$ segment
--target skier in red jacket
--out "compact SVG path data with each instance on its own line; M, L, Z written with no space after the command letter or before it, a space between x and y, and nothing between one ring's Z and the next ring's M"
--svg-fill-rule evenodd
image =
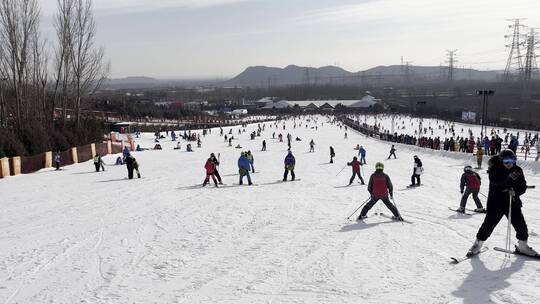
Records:
M481 213L485 213L486 211L483 207L478 197L479 192L481 184L481 178L477 173L473 171L471 166L464 166L464 172L461 178L460 187L460 191L463 195L461 201L459 209L457 209L457 212L464 213L468 197L472 194L477 207L474 211ZM466 186L465 193L464 191L465 185Z
M390 179L388 175L383 172L384 168L384 164L379 161L376 165L376 170L371 176L368 185L368 190L371 195L371 200L364 206L357 220L361 220L367 217L367 212L381 199L386 206L393 214L393 219L402 221L403 220L394 204L390 203L389 196L393 199L393 186Z
M362 185L366 185L365 184L360 172L361 163L358 161L357 157L353 157L353 161L348 163L347 164L347 165L352 167L352 175L350 179L349 185L351 185L356 175L357 176L358 176L360 180Z
M204 167L206 170L206 177L203 184L203 188L209 181L210 177L212 177L213 182L214 180L215 187L218 187L218 183L215 176L216 165L212 158L210 157L207 161Z

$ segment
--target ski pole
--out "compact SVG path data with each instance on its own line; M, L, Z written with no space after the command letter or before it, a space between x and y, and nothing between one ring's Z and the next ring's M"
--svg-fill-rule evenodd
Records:
M512 204L513 196L511 191L509 191L509 202L508 221L507 229L506 244L506 248L509 252L511 249L511 231L512 211ZM508 252L507 255L509 255Z
M348 166L346 165L335 175L337 176Z
M349 217L346 218L349 220L350 220L350 216L351 217L362 207L372 198L369 198L359 206Z
M479 193L487 199L488 197L484 194L481 192Z

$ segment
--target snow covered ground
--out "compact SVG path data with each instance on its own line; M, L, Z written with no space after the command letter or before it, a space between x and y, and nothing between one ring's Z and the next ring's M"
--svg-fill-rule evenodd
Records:
M133 153L141 165L142 179L126 180L126 167L106 166L107 172L95 173L91 162L70 166L61 171L44 170L39 173L0 180L0 303L469 303L540 303L540 261L488 251L475 258L457 265L450 265L450 256L462 256L470 246L484 215L462 216L448 210L448 206L457 207L460 199L459 180L464 165L472 163L469 155L455 153L450 157L446 154L398 144L398 159L386 160L390 143L373 140L349 130L349 139L343 139L344 131L319 116L318 130L303 127L294 129L290 120L286 130L267 127L261 136L251 141L248 134L257 128L251 125L232 145L241 144L243 149L229 148L216 130L203 139L203 148L190 152L173 150L174 142L162 141L163 150ZM412 224L393 222L381 216L371 216L362 223L347 221L347 216L369 197L364 185L345 186L350 176L350 167L337 174L355 154L355 144L365 145L368 155L364 175L370 175L376 161L384 161L386 171L394 181L396 205ZM272 133L289 132L303 141L293 141L293 151L297 160L296 174L300 181L281 183L286 145L270 138ZM525 217L531 231L530 244L539 250L540 211L538 190L531 189L523 196ZM211 152L222 154L220 171L228 188L196 187L204 178L204 163ZM238 186L236 163L241 150L251 150L254 154L257 173L252 176L256 186ZM424 164L423 187L405 191L410 180L414 154L419 155ZM507 221L503 219L486 245L504 247ZM540 184L540 175L525 171L529 185ZM153 147L153 135L146 134L139 142L143 147ZM330 144L336 149L335 164L328 164ZM487 195L487 177L485 171L480 171L484 181L481 191ZM315 153L308 153L308 143L313 138L317 145ZM381 202L369 212L389 212ZM267 140L268 152L259 152L263 138ZM104 161L112 165L115 156L107 156ZM474 206L471 198L467 206ZM235 137L239 128L233 128Z

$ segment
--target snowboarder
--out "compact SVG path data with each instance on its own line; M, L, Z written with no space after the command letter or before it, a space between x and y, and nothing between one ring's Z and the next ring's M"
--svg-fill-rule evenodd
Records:
M390 151L390 153L387 159L390 159L392 155L393 155L396 160L397 157L395 153L396 149L395 150L395 145L392 145Z
M241 156L238 160L239 176L240 174L239 180L239 184L242 185L243 183L243 177L246 176L248 181L248 185L252 185L251 177L250 176L249 172L250 168L250 164L245 152L241 152Z
M206 177L203 183L203 187L204 187L209 183L210 177L211 177L215 185L215 187L218 187L218 183L216 179L215 174L216 165L213 160L211 156L207 161L204 167L206 170Z
M217 179L219 184L223 184L222 181L221 177L218 170L218 167L220 164L219 160L216 157L214 153L211 153L210 156L215 165L214 171L214 175Z
M473 171L471 165L464 166L464 172L461 177L460 186L460 191L463 195L460 204L460 206L456 212L465 213L465 208L469 195L472 194L472 195L477 207L474 211L481 213L485 213L486 211L483 207L478 197L479 192L481 184L481 178L477 173ZM465 192L463 191L465 187Z
M366 157L366 151L363 146L360 146L359 151L360 161L362 164L366 164L365 155Z
M516 247L516 251L522 254L533 256L537 255L536 251L527 245L528 235L528 229L521 209L522 203L520 196L524 194L527 188L526 181L522 169L515 164L517 159L513 150L505 149L500 154L491 157L488 163L488 171L490 183L487 204L487 212L483 222L476 236L476 240L466 255L470 256L477 254L481 251L483 244L491 234L503 215L508 216L510 209L512 214L511 223L515 230L518 243Z
M55 153L54 158L55 166L56 170L60 170L61 159L61 155L59 150Z
M100 155L98 154L97 153L93 159L93 162L97 173L98 172L99 172L101 168L103 172L104 170L105 172L104 163Z
M370 177L368 185L368 190L371 196L370 201L364 206L357 220L361 220L367 217L368 211L381 199L386 206L393 214L393 219L398 220L403 220L394 204L390 203L389 197L393 199L393 186L390 179L388 175L384 173L384 164L378 161L375 166L376 170Z
M349 185L351 185L356 175L360 180L362 185L365 185L364 181L361 175L360 170L362 164L358 161L357 157L355 156L352 161L352 162L347 163L347 165L352 167L352 175L350 179Z
M250 168L252 173L255 173L254 167L253 163L254 165L254 158L251 152L252 151L247 151L246 157L248 158L250 164Z
M310 145L310 149L309 152L314 152L315 143L314 143L313 139L312 139L309 144Z
M283 178L283 181L287 181L287 179L289 171L291 172L291 181L294 181L295 179L294 166L295 168L295 158L292 153L292 151L288 151L288 153L284 161L285 170Z
M411 185L409 185L409 187L413 187L417 185L420 186L421 182L420 176L423 172L423 165L421 161L417 155L414 155L414 162L413 173L411 177ZM416 184L415 182L416 179Z
M335 152L333 147L331 145L330 147L330 163L333 163L333 159L335 156Z

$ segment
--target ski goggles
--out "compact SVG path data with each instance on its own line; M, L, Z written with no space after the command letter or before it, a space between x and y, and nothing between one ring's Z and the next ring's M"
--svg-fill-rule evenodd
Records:
M512 158L506 158L508 159L503 159L502 161L504 165L515 164L516 162L516 160Z

